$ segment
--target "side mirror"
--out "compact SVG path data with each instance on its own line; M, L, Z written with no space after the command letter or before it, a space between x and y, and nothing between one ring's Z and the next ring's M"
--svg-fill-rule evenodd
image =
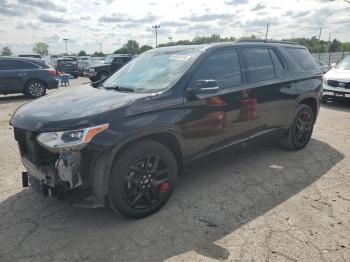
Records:
M218 84L216 80L198 80L194 82L193 82L189 88L187 90L187 95L191 97L195 97L198 95L213 94L218 92L219 88Z

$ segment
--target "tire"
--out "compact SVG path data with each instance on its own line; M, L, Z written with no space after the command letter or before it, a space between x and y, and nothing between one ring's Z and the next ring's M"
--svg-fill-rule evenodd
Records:
M288 149L294 151L303 149L310 141L312 135L315 118L314 112L312 110L308 105L301 104L297 108L295 116L293 122L290 127L285 137L282 141L282 145Z
M73 79L77 79L79 75L77 74L73 76L75 78Z
M46 86L43 82L36 80L34 80L27 83L25 89L25 94L29 97L33 98L37 98L45 95L46 93Z
M108 77L109 75L107 72L103 71L99 73L98 72L97 78L98 76L98 80L102 80Z
M175 189L178 169L176 160L172 152L165 146L157 142L149 140L142 140L134 143L124 150L116 159L112 167L109 183L109 204L112 209L126 217L131 218L143 218L156 212L165 205L168 200Z

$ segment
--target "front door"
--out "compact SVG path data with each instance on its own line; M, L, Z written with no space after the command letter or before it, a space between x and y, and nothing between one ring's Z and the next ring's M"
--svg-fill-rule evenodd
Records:
M215 51L208 55L199 65L194 75L187 88L190 88L196 81L211 80L215 80L218 85L218 89L216 93L196 96L195 98L185 97L185 116L182 128L183 135L188 142L190 154L193 157L213 151L227 146L243 138L248 136L251 129L251 122L254 117L254 101L250 101L248 96L249 90L243 83L239 54L237 48L229 48Z

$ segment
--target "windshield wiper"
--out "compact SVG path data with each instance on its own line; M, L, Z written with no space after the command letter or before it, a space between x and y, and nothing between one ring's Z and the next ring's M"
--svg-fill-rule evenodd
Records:
M135 90L133 88L121 86L104 86L102 85L103 88L107 90L117 90L123 92L135 92Z

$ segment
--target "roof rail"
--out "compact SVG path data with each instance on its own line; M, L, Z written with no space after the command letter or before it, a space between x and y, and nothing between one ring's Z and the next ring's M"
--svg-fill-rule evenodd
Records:
M250 42L267 43L278 43L285 44L298 45L298 43L294 42L279 40L281 41L277 40L266 40L252 39L242 40L238 39L240 40L235 41L240 43L245 42Z

